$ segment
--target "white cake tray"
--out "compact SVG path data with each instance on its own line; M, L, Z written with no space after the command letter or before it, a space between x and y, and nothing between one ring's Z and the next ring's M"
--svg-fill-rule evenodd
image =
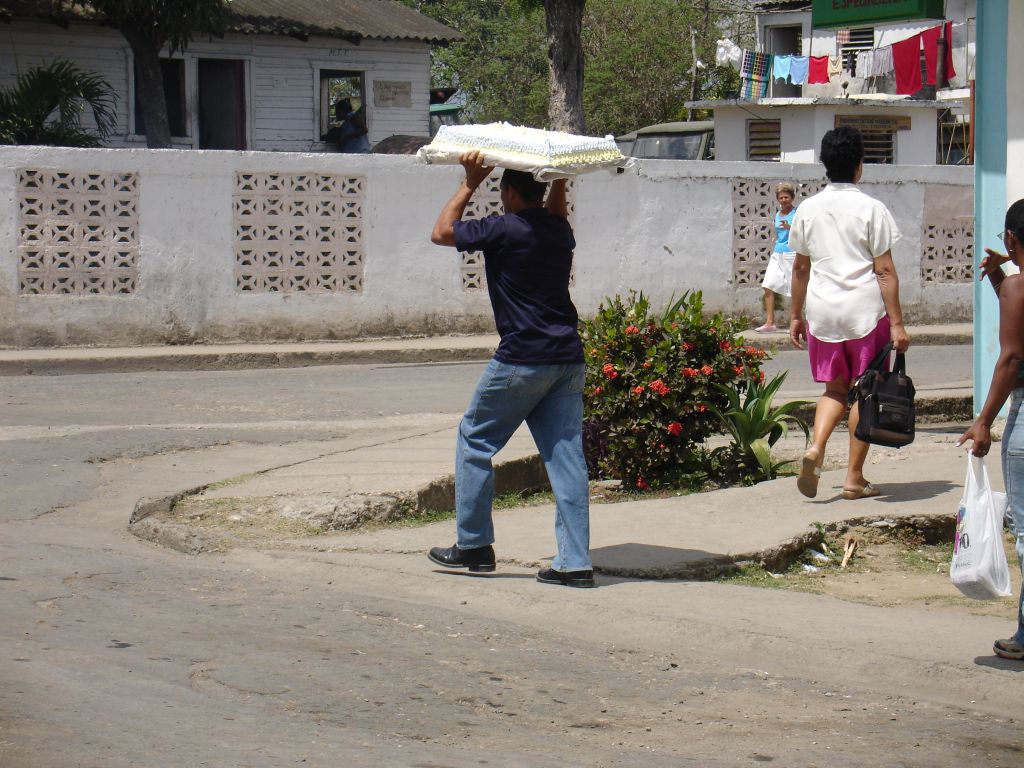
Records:
M510 154L490 146L461 145L457 147L447 144L439 146L432 143L418 150L417 157L420 161L429 164L458 164L462 155L475 149L481 153L485 165L529 172L539 181L548 181L560 178L571 178L581 174L599 171L607 171L615 174L621 169L630 168L636 161L632 158L621 156L613 159L580 163L555 164L550 158L524 158L515 154Z

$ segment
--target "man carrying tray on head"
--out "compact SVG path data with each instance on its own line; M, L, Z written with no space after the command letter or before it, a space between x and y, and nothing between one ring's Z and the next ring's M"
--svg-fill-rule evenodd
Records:
M458 430L455 481L457 541L452 548L431 548L428 558L440 565L478 573L495 571L492 459L525 420L543 459L556 501L555 531L558 550L551 567L538 571L537 581L576 587L595 586L589 552L589 510L588 479L581 438L585 365L582 346L577 329L578 317L568 290L575 241L567 217L565 179L553 181L545 204L545 183L537 182L529 172L505 170L500 185L504 215L465 221L461 218L475 190L491 174L480 153L474 150L461 156L466 178L442 210L432 231L431 242L465 251L483 251L490 300L501 342L480 380Z

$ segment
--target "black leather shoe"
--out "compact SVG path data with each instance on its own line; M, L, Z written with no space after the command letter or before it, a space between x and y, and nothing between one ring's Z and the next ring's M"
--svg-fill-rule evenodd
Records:
M433 562L444 567L455 568L467 568L470 573L477 573L494 572L496 568L494 549L491 545L475 548L459 548L456 544L449 548L434 547L428 552L428 558Z
M536 577L537 581L544 583L561 585L580 588L592 588L596 586L592 570L583 570L563 572L551 568L547 568L539 571Z

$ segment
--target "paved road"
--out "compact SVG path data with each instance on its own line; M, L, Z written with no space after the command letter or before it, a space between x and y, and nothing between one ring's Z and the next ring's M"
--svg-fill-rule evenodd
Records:
M706 584L615 581L586 594L535 584L531 572L505 568L494 580L435 574L422 556L238 551L192 559L137 541L124 531L133 504L141 494L159 494L318 454L325 447L389 437L461 409L481 365L361 366L265 371L7 378L0 381L0 709L0 764L7 768L118 768L122 766L532 766L829 765L1020 765L1019 699L999 695L1008 672L985 656L970 659L961 648L984 647L991 622L964 621L918 609L876 609L806 595Z

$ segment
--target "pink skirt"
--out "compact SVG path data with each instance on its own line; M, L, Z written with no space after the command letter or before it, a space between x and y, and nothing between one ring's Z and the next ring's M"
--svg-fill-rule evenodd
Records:
M812 375L816 382L828 382L840 380L850 384L865 371L871 361L891 339L890 324L887 316L883 316L871 332L859 339L836 342L823 341L814 337L810 326L807 332L807 344Z

